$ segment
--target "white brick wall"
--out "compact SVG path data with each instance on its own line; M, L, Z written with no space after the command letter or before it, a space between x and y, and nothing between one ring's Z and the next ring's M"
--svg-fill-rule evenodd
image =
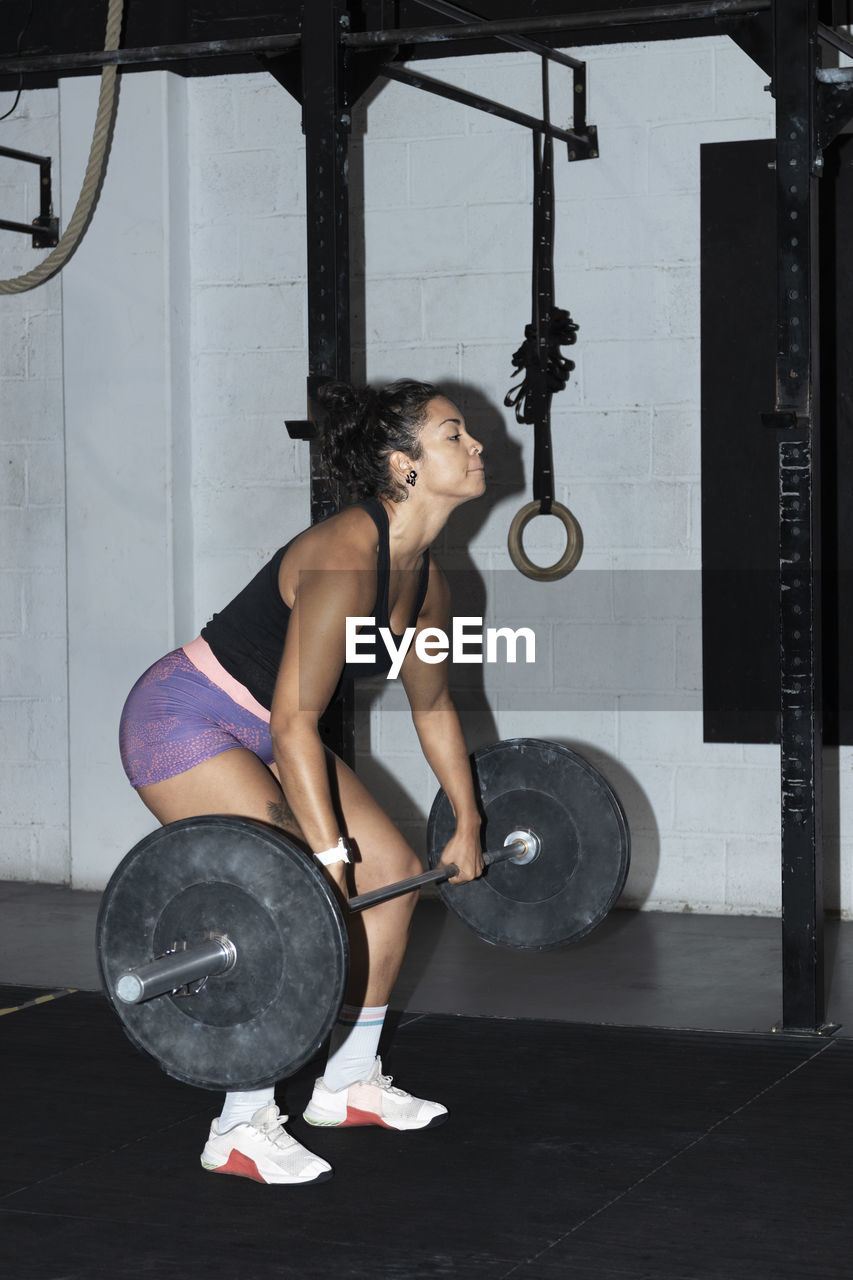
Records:
M0 299L0 726L0 877L66 881L70 875L68 848L68 774L64 512L65 498L61 334L61 282L54 281L33 292ZM57 91L45 90L26 94L18 112L3 124L3 145L56 157L58 148ZM27 222L39 213L38 169L0 157L0 207L5 217ZM0 278L10 278L36 265L44 255L33 249L27 235L0 233Z
M761 74L741 51L723 38L573 51L589 66L589 119L599 126L601 159L569 165L557 145L556 297L581 325L570 386L554 401L553 428L558 496L580 519L586 543L581 567L562 584L533 584L511 569L506 550L508 522L529 495L533 437L502 404L529 311L531 162L527 133L498 119L390 82L368 97L365 138L352 149L355 186L363 162L365 203L364 300L356 303L355 332L363 323L368 377L380 381L406 375L448 384L486 445L491 487L484 501L458 512L436 550L447 566L468 574L457 583L468 613L475 599L488 623L536 626L538 664L461 669L455 677L472 747L498 736L549 736L578 748L611 779L629 814L635 855L625 901L670 910L773 912L779 910L777 750L702 743L699 587L699 146L703 142L772 136L772 105ZM269 77L175 81L162 120L188 120L171 138L171 185L140 246L154 256L190 230L184 275L170 281L175 358L156 373L174 420L166 480L175 492L172 574L143 583L185 640L308 518L307 446L288 439L283 421L303 417L306 361L304 147L297 104ZM35 293L0 301L0 404L3 450L0 474L0 674L3 680L0 875L50 880L74 877L68 853L64 457L61 280ZM418 848L434 787L399 689L378 684L360 694L359 766ZM428 72L537 113L539 62L523 53L431 63ZM829 904L853 912L851 750L836 757L840 786L829 807L827 887ZM10 145L58 153L57 94L31 92L3 135ZM35 185L0 160L0 206L13 217L33 217ZM0 274L13 275L33 261L23 237L0 237ZM556 552L562 536L542 520L529 527L528 548L542 558ZM121 147L149 125L123 93ZM568 112L567 76L552 72L553 116Z
M189 200L192 291L192 485L194 524L195 631L242 586L276 547L300 530L309 520L307 451L287 437L285 418L304 418L305 354L306 345L304 148L298 105L270 77L203 79L189 85L191 156Z

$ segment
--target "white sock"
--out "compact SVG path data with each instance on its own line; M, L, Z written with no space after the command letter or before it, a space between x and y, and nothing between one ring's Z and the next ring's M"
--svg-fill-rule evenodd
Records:
M249 1122L256 1111L268 1103L274 1101L274 1086L262 1089L242 1092L236 1091L227 1093L223 1107L218 1123L219 1133L224 1133L239 1124Z
M376 1057L384 1021L388 1006L362 1008L343 1005L330 1039L329 1054L323 1078L325 1084L331 1091L337 1091L364 1078L368 1075Z

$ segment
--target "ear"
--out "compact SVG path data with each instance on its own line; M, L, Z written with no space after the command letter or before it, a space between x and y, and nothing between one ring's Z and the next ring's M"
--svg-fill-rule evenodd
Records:
M393 475L399 479L403 478L407 473L413 469L413 464L410 458L403 451L395 450L389 456L389 464Z

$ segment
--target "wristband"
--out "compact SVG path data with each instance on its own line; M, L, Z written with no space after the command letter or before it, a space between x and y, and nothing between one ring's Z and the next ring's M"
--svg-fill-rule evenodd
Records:
M349 864L352 860L350 856L347 844L342 837L339 837L337 844L330 848L313 854L314 859L323 866L327 866L341 862Z

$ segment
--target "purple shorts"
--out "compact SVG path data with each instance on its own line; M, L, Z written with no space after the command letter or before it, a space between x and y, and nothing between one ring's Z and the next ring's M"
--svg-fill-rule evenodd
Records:
M149 668L134 685L124 706L120 727L120 748L123 765L132 786L140 788L184 772L222 752L239 747L253 751L267 766L273 762L268 711L255 701L252 695L220 666L205 642L199 638L184 648L172 651Z

